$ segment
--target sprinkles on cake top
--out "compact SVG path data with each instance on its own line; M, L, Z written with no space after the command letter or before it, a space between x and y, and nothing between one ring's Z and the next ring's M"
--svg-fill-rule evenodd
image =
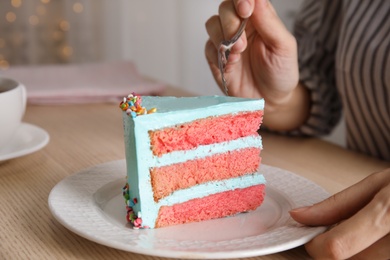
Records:
M122 102L120 103L119 107L124 111L128 114L127 115L131 116L134 118L140 115L150 114L156 112L156 108L152 108L148 110L144 107L142 105L142 97L133 93L131 94L130 94L126 97L124 97Z

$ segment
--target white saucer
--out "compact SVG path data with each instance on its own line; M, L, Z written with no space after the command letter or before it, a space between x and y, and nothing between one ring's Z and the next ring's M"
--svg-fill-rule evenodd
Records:
M0 162L3 161L20 157L32 153L41 149L46 146L49 141L49 134L43 129L31 124L26 123L22 123L6 147L0 147Z
M327 227L306 227L295 222L289 215L288 211L296 207L310 205L328 197L328 193L319 186L308 180L285 170L265 165L262 165L260 170L264 175L267 181L266 196L263 204L257 210L232 217L156 229L134 230L126 223L125 216L126 212L122 195L122 187L125 183L126 162L122 160L107 163L84 170L61 181L53 188L49 196L49 207L53 215L59 222L70 230L83 237L101 244L122 250L148 255L177 258L191 258L222 259L248 257L270 254L290 249L304 244L317 235L325 231Z

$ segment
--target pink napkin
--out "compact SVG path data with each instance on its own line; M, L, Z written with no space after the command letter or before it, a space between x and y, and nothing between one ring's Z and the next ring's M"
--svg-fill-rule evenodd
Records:
M117 102L123 97L133 92L140 95L158 95L165 89L165 85L161 83L148 80L141 76L132 62L126 61L117 61L119 62L81 64L59 65L31 66L18 66L12 67L7 70L0 72L1 76L13 78L23 83L27 89L29 104L63 104L86 103L109 102Z

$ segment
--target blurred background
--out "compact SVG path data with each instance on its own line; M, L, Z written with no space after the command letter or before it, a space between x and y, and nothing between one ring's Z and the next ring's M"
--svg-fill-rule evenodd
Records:
M120 60L130 60L134 62L142 74L175 86L179 86L198 94L220 94L210 74L204 55L204 47L207 37L204 24L209 17L217 13L220 0L195 0L191 1L173 0L158 1L154 0L117 0L113 1L105 0L0 0L0 65L3 70L11 66L62 63L81 63ZM288 27L292 27L294 15L302 0L274 0L273 3Z
M213 80L204 56L204 46L207 36L204 24L209 17L217 13L221 0L166 0L162 1L150 0L117 0L113 1L105 0L0 0L0 73L13 67L55 64L72 64L101 63L122 60L131 61L142 75L173 86L179 87L198 95L207 95L222 94ZM295 16L303 0L272 0L272 3L288 29L292 29ZM342 126L327 140L343 145L344 141Z

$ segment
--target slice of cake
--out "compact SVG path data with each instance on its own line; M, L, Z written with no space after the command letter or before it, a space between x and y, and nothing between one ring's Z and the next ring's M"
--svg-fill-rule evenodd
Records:
M127 219L137 228L156 228L223 217L254 210L262 204L264 198L265 182L263 175L258 172L261 160L262 141L257 131L262 121L264 103L262 99L250 99L216 96L186 97L181 98L169 97L155 97L130 95L121 102L120 106L123 111L124 132L127 170L127 184L123 191L127 207Z

